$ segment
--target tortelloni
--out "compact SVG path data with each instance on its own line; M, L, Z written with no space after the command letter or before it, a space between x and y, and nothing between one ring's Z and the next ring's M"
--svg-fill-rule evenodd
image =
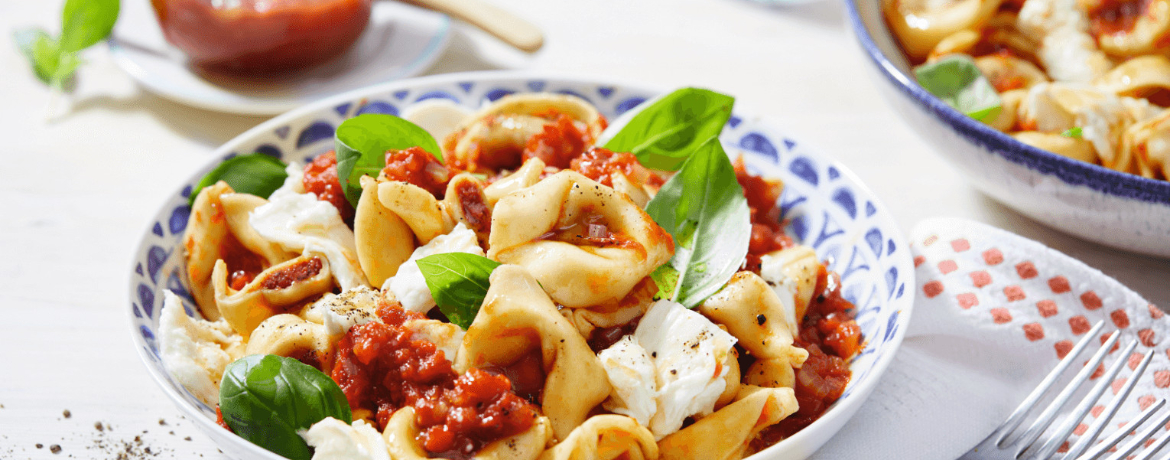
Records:
M537 158L552 166L567 168L570 155L579 154L598 137L607 125L605 118L590 104L575 96L556 94L522 94L503 97L470 117L444 142L445 162L454 169L468 171L514 169L530 158ZM581 142L579 152L561 152L542 144L538 136L547 130L559 132L572 131Z
M588 307L622 299L637 283L673 256L673 239L643 211L623 195L576 172L562 171L530 187L513 193L499 200L494 210L487 257L506 263L524 266L547 290L550 297L559 304L571 308Z
M605 414L592 417L576 428L561 442L544 452L540 459L545 460L653 460L659 457L658 447L652 434L635 420L622 415Z
M483 447L471 458L477 460L533 460L538 459L553 436L548 418L540 416L528 430L519 434L497 440ZM390 457L395 460L422 460L431 458L417 440L420 433L416 420L414 408L409 406L398 410L392 415L383 432L383 436L390 453Z
M253 330L246 347L246 354L269 354L300 359L305 362L314 363L319 369L328 370L333 366L333 348L331 339L324 326L307 321L294 314L278 314L265 320Z
M327 292L333 287L328 261L322 257L305 255L269 268L239 290L229 287L227 266L222 260L217 262L213 274L215 304L225 319L236 332L247 338L260 323L272 316L288 310L294 306Z
M935 46L946 37L965 29L973 29L995 14L1002 0L955 0L937 1L915 0L883 0L883 9L886 19L909 55L916 60L923 60Z
M519 361L530 353L538 353L545 377L541 404L557 439L563 440L588 418L589 413L609 395L611 389L605 371L585 340L569 322L561 316L539 283L521 267L505 265L495 269L490 278L490 287L479 312L464 338L455 366L460 372L472 367L497 366L506 367Z
M791 388L766 388L743 386L737 395L735 402L681 430L659 441L660 458L664 460L676 459L681 460L697 459L726 460L740 459L749 453L750 443L761 430L780 421L795 412L799 406Z

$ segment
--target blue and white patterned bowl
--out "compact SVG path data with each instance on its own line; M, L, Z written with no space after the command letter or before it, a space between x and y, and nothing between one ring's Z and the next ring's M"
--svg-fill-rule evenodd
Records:
M729 153L745 155L749 169L785 180L786 186L781 202L790 235L814 248L822 259L831 261L831 268L841 274L844 296L857 305L856 316L867 343L864 351L852 362L853 378L841 399L816 423L755 457L773 459L804 459L822 445L852 416L870 393L898 347L908 324L914 296L914 268L906 241L885 208L857 178L837 162L804 148L770 122L736 112L722 134ZM397 114L403 107L426 99L443 98L471 108L512 93L544 91L576 95L594 104L610 120L660 91L578 78L491 72L448 75L388 83L343 94L279 116L237 137L217 150L214 159L186 179L167 200L143 237L130 278L129 314L138 351L146 367L171 399L234 459L277 459L278 457L214 425L215 410L201 403L169 376L161 364L156 334L164 289L169 289L185 299L189 315L195 313L182 269L183 259L180 241L190 212L186 201L194 183L220 162L237 154L263 152L288 161L304 161L332 149L334 128L345 119L365 112Z
M1170 182L1149 179L1078 161L1027 145L957 111L920 87L910 73L910 66L883 19L880 0L846 0L852 31L871 69L879 75L872 79L903 118L960 170L975 186L998 201L1051 227L1107 246L1163 257L1170 257Z

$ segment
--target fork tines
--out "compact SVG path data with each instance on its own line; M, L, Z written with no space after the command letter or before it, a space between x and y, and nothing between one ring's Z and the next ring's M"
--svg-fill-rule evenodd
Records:
M1098 335L1105 322L1099 321L1087 333L1015 410L979 447L1012 450L1014 459L1024 458L1024 454L1031 452L1030 459L1049 459L1057 452L1116 378L1129 359L1137 345L1137 341L1130 341L1116 359L1063 421L1041 445L1036 442L1051 425L1077 391L1084 386L1119 340L1119 332L1113 332L1085 365L1041 413L1027 430L1008 443L1009 437L1021 424L1038 402ZM1062 458L1084 460L1098 458L1152 417L1154 413L1166 403L1163 399L1150 406L1138 417L1097 445L1092 446L1126 400L1153 358L1153 351L1148 351L1127 381L1092 424ZM1156 431L1170 420L1170 413L1155 418L1157 422L1144 428L1134 440L1118 450L1112 458L1123 459L1152 437ZM1169 434L1161 437L1143 453L1142 459L1149 457L1170 440Z

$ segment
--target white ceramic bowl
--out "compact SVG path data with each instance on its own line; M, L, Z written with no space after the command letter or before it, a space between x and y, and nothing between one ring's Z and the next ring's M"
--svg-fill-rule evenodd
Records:
M842 165L824 156L809 151L767 121L736 112L723 132L722 140L732 155L745 154L749 169L785 179L786 189L780 201L790 235L811 246L842 276L843 294L857 305L856 316L867 344L852 364L853 378L842 397L819 421L753 458L804 459L834 435L869 395L898 348L908 324L914 296L914 270L908 245L883 205ZM215 411L198 401L166 372L160 360L156 334L163 289L170 289L185 299L189 315L196 311L187 292L180 241L190 210L186 203L193 184L220 162L236 154L259 151L289 160L306 160L333 148L333 128L345 119L366 112L396 113L403 107L422 100L442 97L472 108L511 93L547 91L577 95L593 103L610 120L660 91L587 79L490 72L448 75L396 82L366 88L314 103L263 123L222 146L211 161L179 183L172 195L168 197L147 231L137 251L130 284L129 311L134 340L144 363L169 398L231 456L240 459L278 459L279 457L214 425Z
M875 81L895 110L980 190L1006 205L1051 227L1108 246L1163 257L1170 257L1170 182L1149 179L1074 160L1027 145L955 110L920 87L910 73L910 66L884 21L879 0L846 0L849 22L869 68L875 71Z

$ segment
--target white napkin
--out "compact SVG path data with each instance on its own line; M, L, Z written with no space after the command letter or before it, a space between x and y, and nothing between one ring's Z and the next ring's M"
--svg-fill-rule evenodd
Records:
M1135 356L1156 349L1154 359L1105 434L1160 398L1170 397L1170 360L1166 351L1170 341L1170 320L1158 309L1132 291L1097 270L1041 244L986 225L960 219L929 219L918 224L911 233L911 246L917 269L917 297L906 339L869 400L832 440L816 453L812 459L955 459L988 435L1038 383L1097 320L1106 320L1105 334L1121 329L1120 345L1140 339ZM1112 388L1118 389L1139 360L1123 356L1115 349L1105 362L1105 368L1117 359L1131 359ZM1080 360L1086 362L1099 347L1099 341L1082 353ZM1112 395L1108 390L1099 405L1107 404ZM1065 381L1075 372L1069 369Z

